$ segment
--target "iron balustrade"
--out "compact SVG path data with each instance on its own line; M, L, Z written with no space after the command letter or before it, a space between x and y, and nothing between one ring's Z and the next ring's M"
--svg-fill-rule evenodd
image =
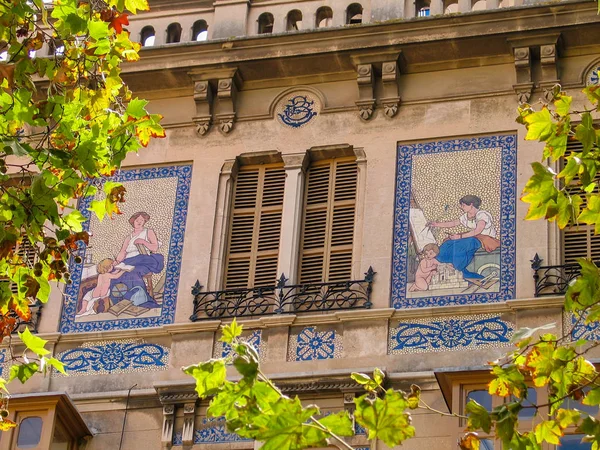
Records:
M564 295L570 283L580 275L581 271L580 265L576 263L559 265L546 266L542 266L543 258L542 260L537 253L531 261L531 266L534 271L533 277L535 284L534 297Z
M285 285L288 280L282 273L275 286L256 287L243 289L230 289L208 292L202 292L203 287L198 280L192 288L192 294L194 298L194 311L189 320L193 321L276 314L331 311L336 310L361 309L368 309L372 307L371 296L373 279L376 273L370 266L363 280L313 283L293 285Z
M23 332L27 328L33 333L37 333L42 311L43 304L37 299L35 302L29 305L30 313L31 313L28 319L23 318L18 315L13 309L8 311L7 318L16 320L12 329L12 333Z

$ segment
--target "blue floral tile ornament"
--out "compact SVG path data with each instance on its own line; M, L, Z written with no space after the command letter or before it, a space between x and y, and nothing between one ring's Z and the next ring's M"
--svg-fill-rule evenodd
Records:
M342 349L341 337L336 330L330 330L318 331L316 327L306 327L300 331L297 335L291 334L288 349L288 359L291 361L303 361L331 359L340 357Z
M243 438L234 433L229 433L226 429L225 420L222 418L203 418L197 429L195 430L194 439L194 444L215 444L220 443L243 442L251 441L251 439Z
M586 85L590 86L591 85L596 85L600 84L600 80L599 76L600 72L600 65L596 64L587 72L585 80L586 80Z
M263 361L266 353L266 343L262 339L262 330L254 330L249 334L244 333L240 338L241 342L246 342L250 344L258 351L260 360ZM215 343L213 355L214 358L224 358L228 357L231 353L231 346L225 343L218 339Z
M175 432L173 436L172 443L173 446L182 446L183 444L183 438L182 431L177 431L179 432Z
M472 316L452 316L434 319L419 319L403 321L390 328L389 340L389 354L421 353L501 347L509 344L514 331L514 325L501 319L499 315L476 315Z
M517 136L513 134L488 136L398 145L392 252L391 306L398 309L501 302L515 297L516 191ZM481 222L485 227L476 235L474 231Z
M69 265L72 283L66 287L59 331L65 333L136 329L161 326L174 321L192 173L192 165L173 165L171 166L124 170L109 178L92 180L91 185L97 189L97 193L80 201L78 208L86 219L83 226L90 234L89 246L79 242L79 258L73 258ZM92 201L104 201L103 188L108 181L122 183L127 190L127 201L121 207L121 214L100 223L90 209ZM103 275L107 280L103 283L98 282Z
M565 334L569 334L573 342L581 339L585 339L591 341L600 341L600 323L596 322L586 323L585 316L579 318L572 313L565 312L563 318L563 325L566 332Z
M305 126L314 120L319 113L321 108L319 100L315 96L308 92L300 92L296 91L284 97L276 106L276 116L279 123L289 128L297 129Z
M9 357L8 356L8 351L7 349L4 349L0 350L0 378L7 378L8 376L8 371L11 365L11 362Z
M157 344L147 343L142 340L121 340L117 341L103 341L84 344L80 347L61 352L56 356L64 365L69 376L107 374L137 372L148 372L164 370L168 369L170 353L169 349ZM54 372L53 376L62 376L59 372Z

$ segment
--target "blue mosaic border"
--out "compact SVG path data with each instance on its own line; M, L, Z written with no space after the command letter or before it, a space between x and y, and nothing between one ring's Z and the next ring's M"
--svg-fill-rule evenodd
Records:
M576 341L581 339L585 339L589 341L600 341L600 322L585 323L585 317L580 320L572 313L563 312L565 316L563 322L565 330L570 336L572 341Z
M514 331L514 324L503 320L499 315L483 314L470 316L453 316L431 319L417 319L399 322L397 325L390 327L389 336L389 354L400 354L449 351L488 348L496 348L509 345Z
M243 438L234 433L227 432L224 418L203 418L199 425L199 429L196 429L194 433L193 444L217 444L239 442L251 442L253 439ZM174 446L180 446L183 444L182 431L174 433L172 444Z
M339 332L335 329L327 329L320 331L315 327L305 327L296 334L290 335L288 347L288 361L303 361L322 360L340 358L342 350L342 338Z
M156 371L167 370L171 351L166 347L157 344L147 343L142 340L122 340L120 341L107 341L91 343L59 353L57 357L64 365L69 376L73 376ZM60 377L65 376L55 371L52 376Z
M76 307L83 266L83 262L78 264L71 260L69 265L71 273L72 284L66 286L60 326L60 332L65 333L118 330L154 327L172 323L174 319L186 222L191 182L192 165L177 165L173 166L126 170L122 170L116 175L110 178L93 180L92 184L96 186L100 192L106 180L120 182L178 177L174 209L173 220L168 257L167 258L163 299L161 315L156 317L123 319L85 322L75 322ZM90 219L92 212L88 209L93 197L87 197L80 201L78 208L86 219ZM79 241L79 247L82 253L85 251L85 245ZM89 230L90 221L83 223L85 231Z
M499 302L514 298L515 283L516 211L516 196L517 134L508 134L460 139L454 139L397 146L397 166L395 196L391 291L391 306L397 309ZM500 232L501 250L500 258L501 262L500 291L496 293L486 293L415 298L406 298L407 280L409 230L408 231L413 156L438 153L484 149L487 148L502 148Z

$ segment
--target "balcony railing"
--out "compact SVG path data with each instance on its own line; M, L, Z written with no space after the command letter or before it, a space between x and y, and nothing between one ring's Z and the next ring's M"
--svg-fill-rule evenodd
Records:
M291 314L307 312L317 312L354 309L369 309L372 305L371 300L372 284L375 273L370 266L363 279L352 281L286 285L287 280L283 273L275 286L258 287L243 289L232 289L209 292L202 292L203 287L198 280L192 288L192 294L194 298L194 311L189 320L194 321L237 317L258 316L273 314Z
M13 319L15 324L11 324L12 328L11 333L23 332L26 327L33 333L37 333L39 324L41 317L43 304L36 300L35 303L29 305L29 307L31 314L29 318L27 319L20 317L14 310L10 310L7 316L8 319Z
M568 264L548 266L542 266L543 258L542 260L537 253L531 261L531 266L534 271L533 277L535 284L535 288L534 297L564 295L571 281L578 277L581 272L581 268L579 264Z

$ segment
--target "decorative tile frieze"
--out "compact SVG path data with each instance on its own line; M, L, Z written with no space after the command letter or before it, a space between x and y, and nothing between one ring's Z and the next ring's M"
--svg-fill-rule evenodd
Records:
M578 318L575 314L568 312L563 312L563 319L564 335L570 335L571 341L576 341L581 339L585 339L591 341L600 341L600 322L596 322L586 323L585 316Z
M509 344L514 331L514 324L503 320L497 315L482 314L470 316L453 316L430 319L418 319L402 321L390 327L389 336L389 354L397 354L451 351L460 350L501 347Z
M267 347L265 342L262 339L262 330L254 330L249 333L244 333L240 338L241 341L249 343L258 351L260 360L264 361ZM213 358L225 358L229 356L232 350L230 345L223 342L220 339L215 342L213 354Z
M600 84L600 80L599 76L600 70L600 64L596 63L598 64L595 64L586 72L585 77L585 81L586 85L596 85Z
M305 327L297 334L291 334L288 347L288 360L293 361L300 361L321 360L337 358L341 357L342 347L341 335L334 329L320 331L315 327Z
M120 340L118 341L100 341L85 343L80 347L64 351L58 354L57 358L63 363L69 376L90 375L137 372L150 372L168 369L170 350L166 347L156 344L148 343L143 340ZM55 371L52 376L64 376Z
M239 442L249 442L253 440L243 438L234 433L227 432L224 418L202 418L197 428L194 433L193 444L215 444ZM173 446L179 446L183 445L183 431L177 431L173 437Z

